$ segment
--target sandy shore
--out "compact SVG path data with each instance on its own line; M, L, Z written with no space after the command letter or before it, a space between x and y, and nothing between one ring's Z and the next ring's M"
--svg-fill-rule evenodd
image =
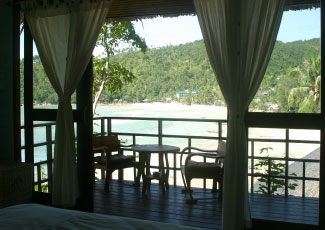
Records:
M222 111L222 113L226 115L227 113L227 108L222 106L206 105L202 105L196 104L188 105L180 103L174 102L169 103L157 102L152 102L150 103L124 103L104 104L98 104L97 107L123 107L128 106L136 108L152 108L150 109L159 108L164 108L182 110L186 110L190 109L192 110L213 111Z

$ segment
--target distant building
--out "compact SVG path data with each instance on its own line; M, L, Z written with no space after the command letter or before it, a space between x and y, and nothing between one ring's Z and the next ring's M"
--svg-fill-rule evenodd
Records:
M182 91L177 91L176 93L176 97L178 100L183 98L184 97L188 94L188 90L184 90Z
M169 103L172 102L172 99L169 97L168 96L165 100L165 102Z
M176 98L179 100L187 96L189 92L188 88L187 90L180 91L176 91ZM197 89L192 89L191 94L192 92L192 95L197 93L201 90Z
M141 103L146 103L151 102L147 99L143 99L142 101L141 99Z

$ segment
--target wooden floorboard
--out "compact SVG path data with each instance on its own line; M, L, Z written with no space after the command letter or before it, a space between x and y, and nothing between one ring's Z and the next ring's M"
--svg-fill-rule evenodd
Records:
M198 189L194 189L194 196L202 198L213 198L213 200L200 200L195 204L187 204L188 195L181 192L184 187L172 186L164 195L157 184L153 183L145 195L142 194L141 187L134 187L131 182L119 182L112 180L109 193L104 192L102 181L96 181L94 195L94 212L98 213L136 218L192 226L210 229L221 229L222 217L222 202L218 201L217 196L219 194L212 193L208 190ZM283 225L290 224L295 224L296 227L303 226L302 229L308 226L315 227L318 223L318 199L314 198L307 198L275 196L270 196L259 194L249 194L251 212L253 220L260 224L264 221L271 223L279 223Z

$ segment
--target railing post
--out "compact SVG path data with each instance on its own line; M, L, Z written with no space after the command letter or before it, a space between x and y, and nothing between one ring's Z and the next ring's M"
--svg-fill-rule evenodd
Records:
M101 130L100 133L101 131L101 136L104 136L105 134L105 119L103 118L100 119L101 123Z
M174 174L174 186L178 185L177 184L177 175L176 171L177 163L176 164L177 156L176 158L177 154L178 153L173 153L174 160L173 158L174 162L174 168L173 166Z
M107 135L111 135L112 133L112 125L111 118L107 118Z
M302 178L303 176L302 185L302 197L305 198L305 175L306 163L307 162L303 161L303 173Z
M204 178L203 181L203 188L206 189L206 178ZM205 164L206 162L206 157L203 157L203 160Z
M162 132L163 134L162 128L163 130L162 123L162 119L158 119L158 139L159 145L162 145L163 141L162 140Z
M272 194L271 193L271 159L268 159L268 195Z
M289 196L288 195L288 176L289 166L288 162L289 158L289 129L286 129L285 142L285 148L286 146L285 153L285 197Z
M137 177L136 173L140 173L138 172L140 171L136 172L136 168L135 167L133 168L134 174L134 181L136 181L136 177ZM136 138L134 134L132 137L132 142L134 146L136 143ZM136 153L137 152L133 151L133 156L135 160L136 158Z
M100 124L101 128L100 135L103 136L105 135L105 118L101 118L100 121L101 123ZM104 179L105 177L105 170L102 170L101 168L100 172L101 176L101 179ZM101 155L102 156L103 156L106 154L102 152ZM107 124L108 126L108 121ZM107 128L108 130L108 127Z
M162 119L158 119L158 141L159 145L162 145L163 142L162 137L162 128L163 130L162 123ZM166 153L167 157L168 159L168 153ZM159 161L159 165L161 164ZM164 169L162 170L165 170L165 166ZM163 158L162 161L164 161ZM168 177L167 180L168 182ZM148 158L150 159L150 157ZM150 162L150 160L148 161Z
M222 139L222 122L219 121L218 124L218 136L220 142Z
M255 142L252 139L251 144L251 193L254 193L254 163L255 165L254 158L255 158L254 147Z
M48 187L48 192L51 193L52 191L52 126L53 125L49 124L47 125L46 126L46 139L47 147L46 145L47 151L47 169Z
M190 148L188 152L189 155L191 152L191 146L192 146L191 142L192 144L191 140L192 140L190 136L188 139L188 147ZM191 181L190 179L188 186L191 187Z
M37 183L38 191L41 192L42 192L41 184L42 180L41 175L41 165L39 164L37 164Z

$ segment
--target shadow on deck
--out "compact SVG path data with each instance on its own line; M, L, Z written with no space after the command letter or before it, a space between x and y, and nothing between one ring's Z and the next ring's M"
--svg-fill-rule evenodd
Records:
M94 212L97 213L129 217L163 222L179 224L212 229L221 229L222 215L222 203L217 200L201 200L196 204L187 204L186 201L188 195L181 193L182 187L176 186L171 186L164 196L156 183L153 183L150 190L143 196L141 190L142 187L134 187L131 182L119 182L112 180L109 193L104 192L102 181L96 182L94 194ZM270 196L258 194L251 194L249 196L253 221L254 229L265 229L266 225L268 229L272 228L281 229L292 227L296 229L317 229L318 219L318 199L312 198L291 197L285 198L281 196ZM196 197L204 197L206 198L217 197L217 194L210 193L210 190L196 189L194 193Z

